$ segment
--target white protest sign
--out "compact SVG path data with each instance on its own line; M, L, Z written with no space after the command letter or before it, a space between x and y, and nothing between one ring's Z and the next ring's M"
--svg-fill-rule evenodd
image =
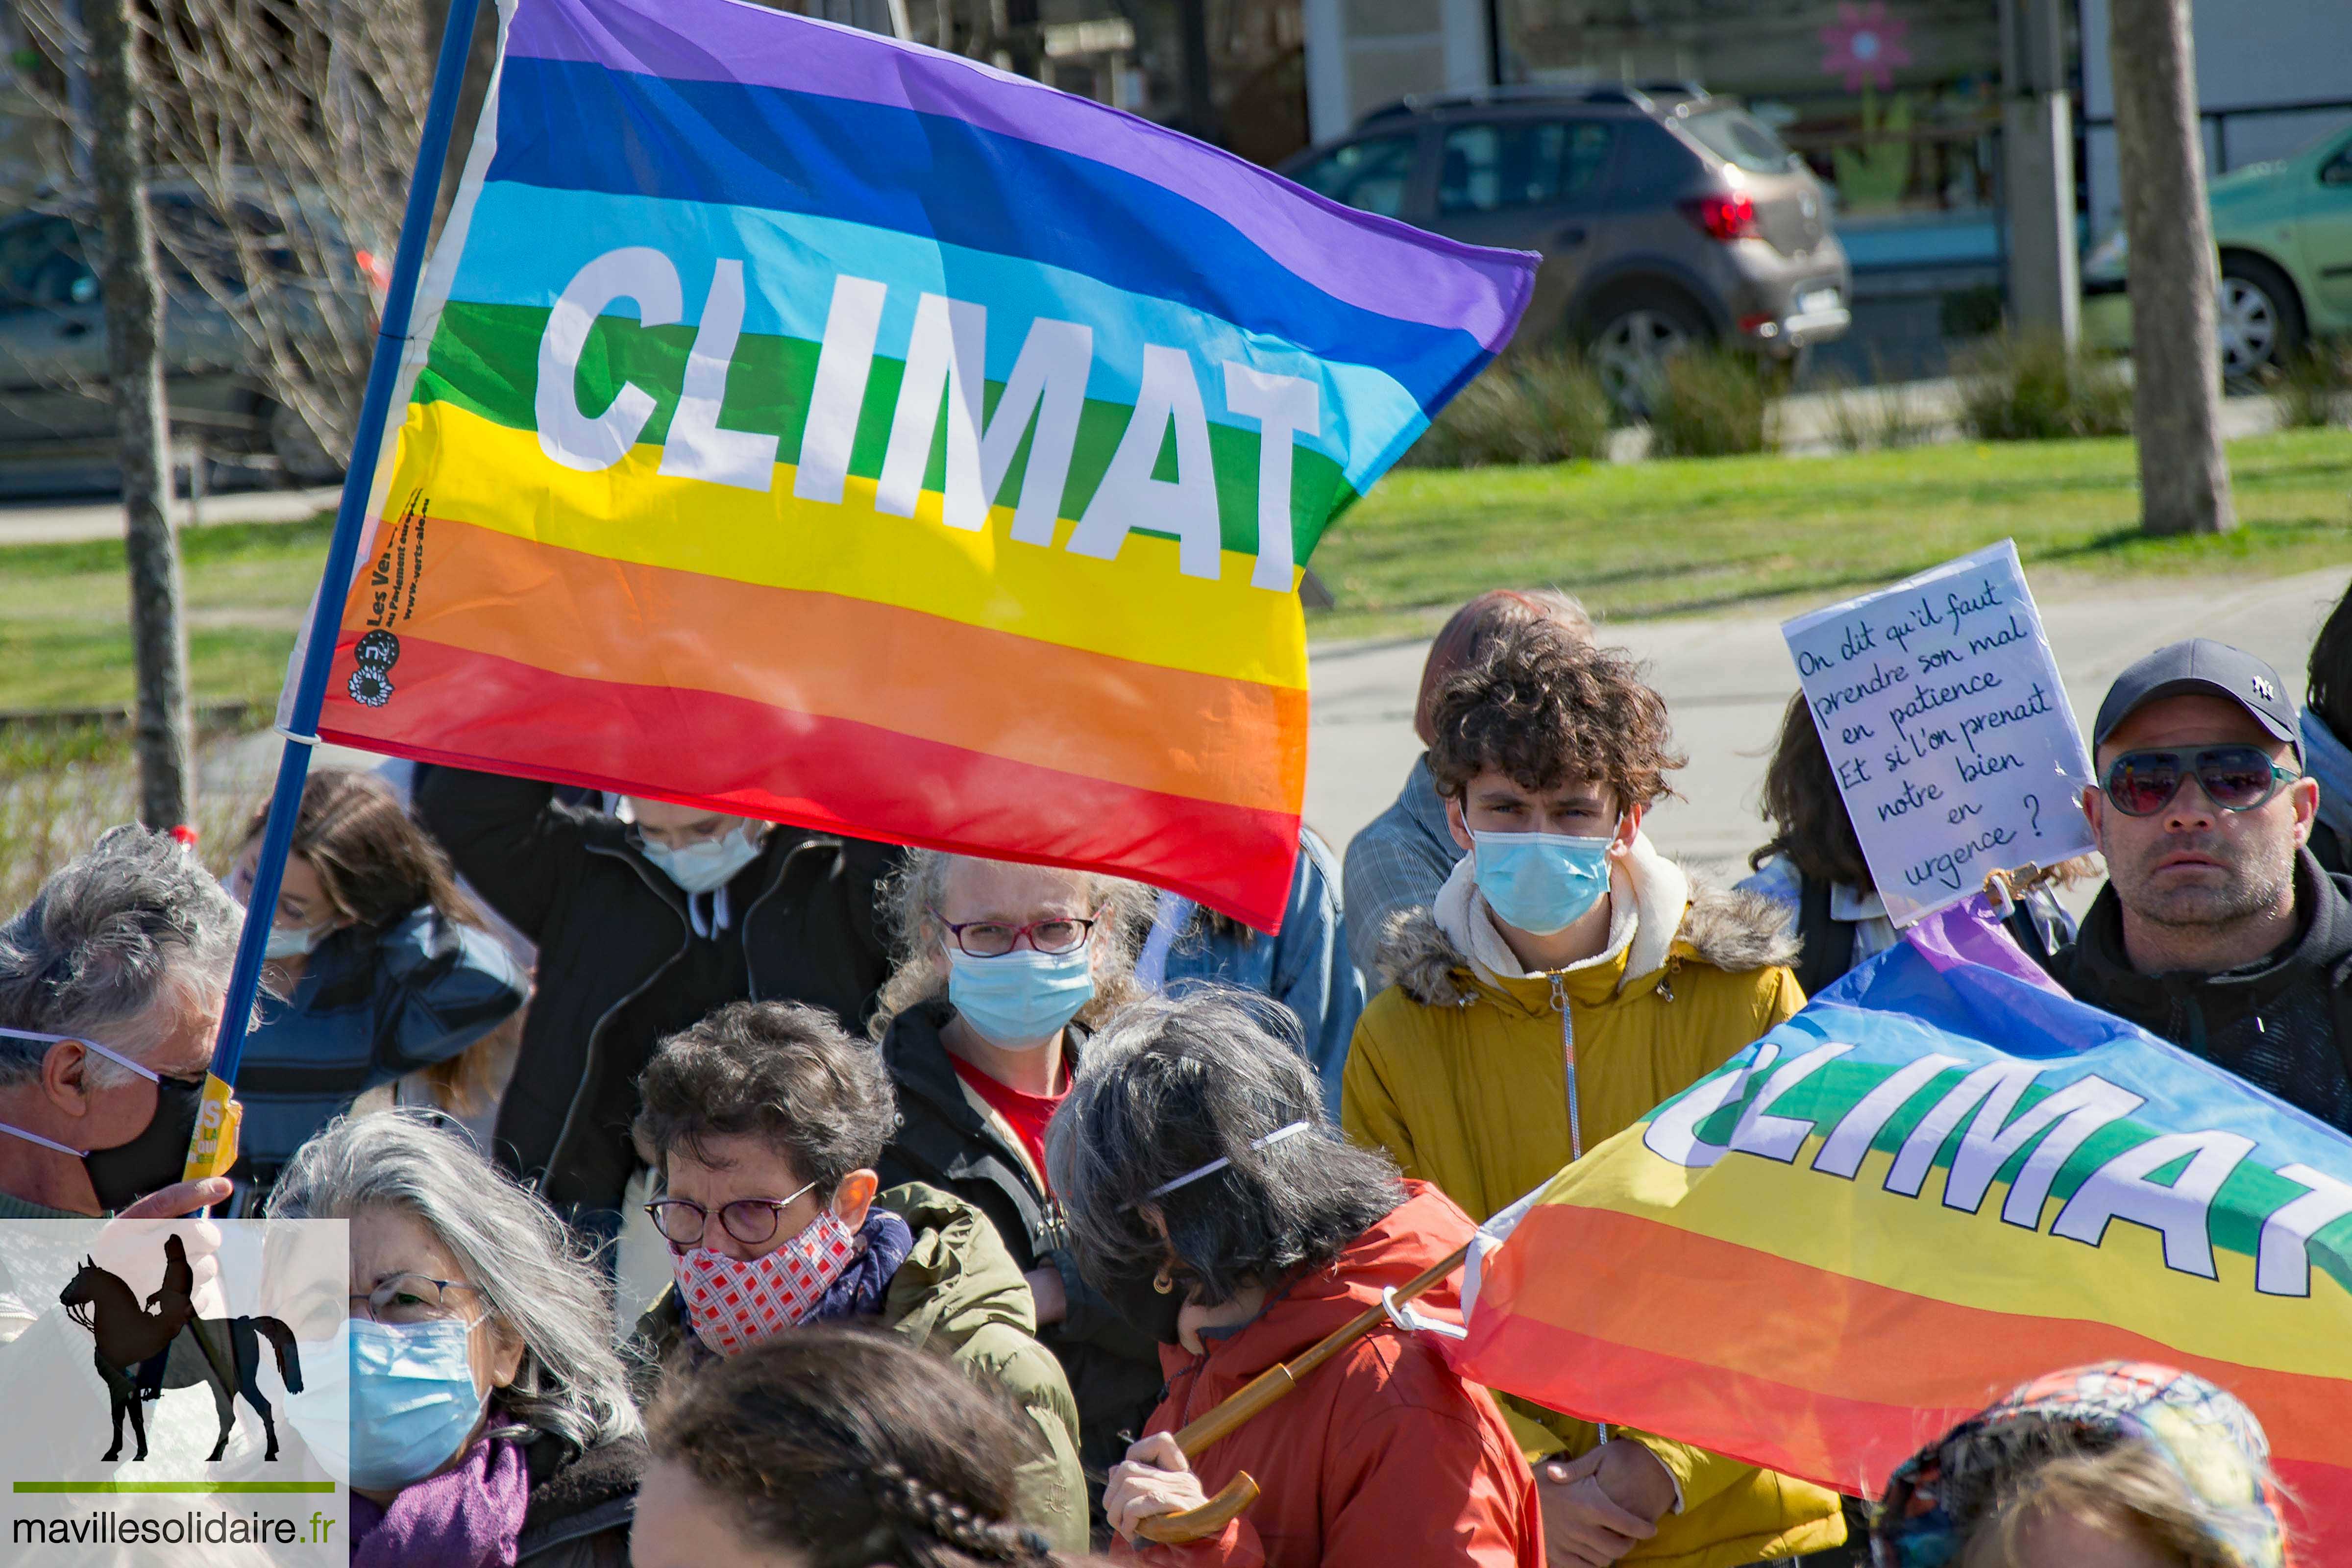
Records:
M2091 763L2011 541L2005 541L1883 590L1792 619L1782 628L1848 812L1890 919L1900 927L1980 889L1988 871L2032 861L2047 865L2093 849L2078 799L2092 779Z

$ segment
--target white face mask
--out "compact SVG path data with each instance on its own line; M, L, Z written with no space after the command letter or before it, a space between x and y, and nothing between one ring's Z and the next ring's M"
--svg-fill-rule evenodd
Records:
M265 941L264 954L268 959L279 960L306 955L313 952L334 928L326 926L308 927L291 927L271 924Z
M761 854L762 847L758 824L746 822L723 834L680 847L672 847L646 840L639 846L647 859L688 894L706 893L723 886Z

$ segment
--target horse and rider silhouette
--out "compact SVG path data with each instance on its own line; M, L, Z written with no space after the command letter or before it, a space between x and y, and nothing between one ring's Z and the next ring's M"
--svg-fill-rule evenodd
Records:
M223 1319L198 1318L193 1302L194 1273L180 1237L168 1236L164 1243L166 1261L161 1288L142 1305L129 1284L89 1258L58 1297L70 1318L94 1333L94 1363L112 1399L113 1442L101 1458L110 1463L121 1458L126 1413L136 1438L135 1461L149 1457L142 1400L158 1398L163 1389L211 1384L219 1421L219 1437L207 1461L220 1460L235 1426L234 1396L240 1394L263 1420L267 1440L266 1461L278 1458L278 1445L272 1408L256 1380L260 1363L260 1342L267 1337L275 1352L278 1372L289 1394L302 1391L299 1353L292 1331L280 1319L259 1315Z

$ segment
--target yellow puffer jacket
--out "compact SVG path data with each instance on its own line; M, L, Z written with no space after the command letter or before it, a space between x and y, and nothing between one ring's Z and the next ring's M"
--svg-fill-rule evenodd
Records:
M1481 1222L1547 1181L1573 1157L1567 1070L1573 1041L1577 1150L1595 1148L1796 1012L1804 999L1788 966L1796 951L1783 911L1757 896L1693 888L1684 873L1641 840L1612 888L1620 910L1607 951L1557 974L1520 977L1475 972L1464 950L1426 910L1397 917L1383 945L1381 968L1390 984L1362 1014L1343 1077L1342 1121L1351 1138L1388 1151L1407 1175L1431 1181ZM1846 1539L1839 1498L1830 1490L1646 1434L1633 1432L1675 1476L1684 1501L1626 1561L1674 1568L1723 1568L1837 1546ZM1598 1439L1591 1425L1506 1396L1503 1408L1530 1460L1586 1453ZM1474 893L1452 882L1437 902L1452 921L1486 918Z

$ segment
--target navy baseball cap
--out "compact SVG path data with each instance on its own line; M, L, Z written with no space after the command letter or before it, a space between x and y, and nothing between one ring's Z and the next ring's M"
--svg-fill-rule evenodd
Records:
M2210 695L2233 701L2252 716L2273 739L2291 744L2299 765L2303 757L2296 706L2277 671L2270 664L2242 650L2211 639L2197 638L2177 642L2157 650L2128 668L2114 682L2097 711L2093 739L2095 751L2138 708L2153 700L2183 694Z

